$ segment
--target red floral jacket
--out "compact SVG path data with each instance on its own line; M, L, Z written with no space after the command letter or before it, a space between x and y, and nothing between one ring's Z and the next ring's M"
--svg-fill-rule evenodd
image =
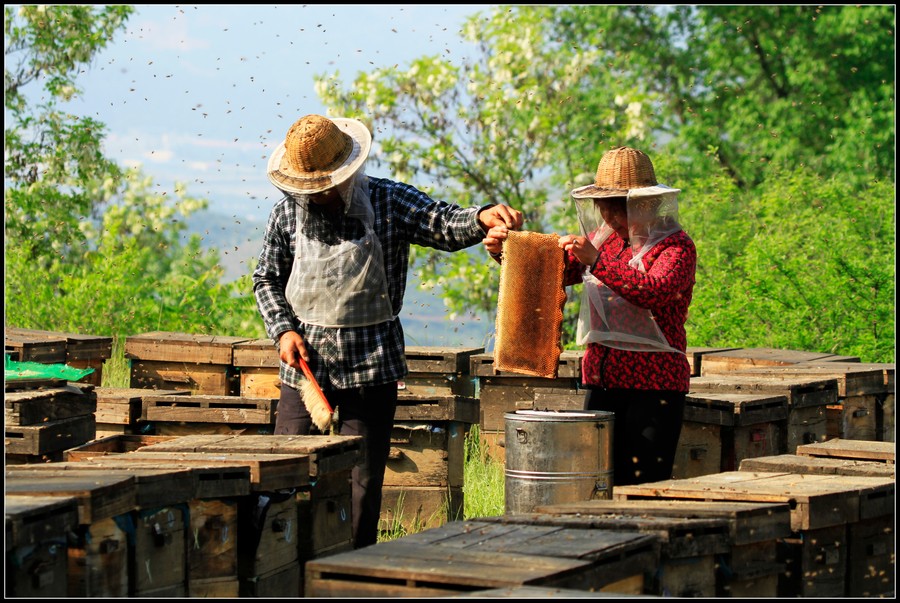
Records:
M600 256L591 273L608 287L632 304L651 311L659 327L672 347L685 352L687 347L685 327L695 279L697 254L693 240L683 231L678 231L655 245L642 259L646 272L642 272L629 266L628 262L632 257L632 250L617 234L612 233L600 247ZM582 362L582 384L610 388L688 392L690 387L690 366L685 355L672 352L640 352L615 349L596 343L588 343ZM566 258L565 286L581 283L584 267L570 252Z

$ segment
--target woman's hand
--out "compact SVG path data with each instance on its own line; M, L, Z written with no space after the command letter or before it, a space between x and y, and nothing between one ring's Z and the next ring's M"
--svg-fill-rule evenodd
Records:
M599 256L599 252L586 237L575 235L564 235L559 238L558 246L568 252L571 252L578 261L587 266L593 266Z

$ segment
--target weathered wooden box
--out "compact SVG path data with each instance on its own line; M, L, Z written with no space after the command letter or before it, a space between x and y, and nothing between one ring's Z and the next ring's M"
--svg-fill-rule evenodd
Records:
M130 359L130 384L131 388L187 390L195 394L224 395L238 395L240 387L239 377L233 363L233 349L235 345L248 339L228 336L214 336L160 331L128 336L125 342L125 357Z
M858 476L767 473L736 471L679 480L669 480L647 484L614 487L612 499L673 499L751 501L787 503L791 509L791 536L779 540L779 561L785 564L786 569L779 579L779 596L845 596L848 589L848 568L849 526L893 514L894 500L894 479Z
M93 372L81 379L80 382L99 386L102 382L103 363L112 356L112 337L66 333L10 327L5 327L6 350L14 350L19 361L35 361L43 363L64 363L74 368L83 369L92 368ZM61 360L59 352L60 346L64 352ZM42 341L48 345L41 346Z
M673 471L673 477L681 478L735 470L742 459L760 456L768 456L781 453L786 449L787 398L783 395L761 394L747 394L735 392L692 392L686 396L684 419Z
M848 459L883 462L893 465L895 461L895 447L893 442L881 442L850 440L833 438L826 441L802 445L797 448L797 454L802 456L823 457L839 459Z
M45 460L57 460L65 449L91 441L95 436L95 424L96 396L93 385L67 384L53 387L5 392L4 403L5 452L8 461L14 461L19 458L28 463L28 457Z
M494 519L486 517L485 521L513 522L544 526L555 526L580 529L588 535L610 531L641 534L655 537L659 544L659 563L644 567L643 584L640 593L661 596L690 597L710 597L716 594L716 559L730 551L731 542L727 523L722 518L709 518L659 517L646 514L634 515L619 513L612 515L563 511L557 515L555 505L541 506L540 511L510 514Z
M239 500L238 517L238 573L241 592L266 592L269 596L296 597L300 593L298 551L299 524L298 510L293 491L284 491L254 494Z
M77 504L75 498L31 496L6 494L5 499L5 549L6 553L5 594L7 598L48 597L65 598L68 594L68 578L67 574L68 554L68 533L76 530L78 525Z
M712 353L739 350L742 348L727 347L729 348L706 347L688 346L686 349L686 354L691 370L691 376L700 376L702 373L702 364L703 356Z
M801 375L787 375L781 378L735 374L711 375L691 378L690 389L691 393L704 392L738 392L748 394L760 394L783 395L787 398L788 410L786 425L787 432L784 437L785 447L781 452L793 453L799 445L827 440L826 406L837 403L838 392L836 379L805 377Z
M476 393L476 377L470 373L472 356L484 353L484 347L440 347L406 346L405 353L409 373L399 385L400 390L414 395L475 397Z
M150 396L160 396L189 395L190 391L182 390L161 390L111 387L97 387L94 391L96 398L96 409L95 416L97 427L97 438L112 435L122 435L135 434L142 427L141 422L144 412L144 400Z
M240 396L279 399L281 382L279 377L280 361L278 352L271 338L250 340L234 344L233 352L233 364L239 374L240 382Z
M464 533L442 544L429 541L429 531L310 561L306 566L307 597L444 597L462 595L483 589L532 585L587 590L600 588L616 578L611 572L604 574L604 549L609 550L613 568L622 559L615 554L627 551L629 542L654 550L653 538L615 534L606 540L579 530L569 533L558 528L544 529L519 526L520 537L488 539L477 543L481 527L470 531L471 546L466 545ZM456 530L472 523L455 522L446 526L447 530ZM485 530L503 528L483 526Z
M434 527L461 517L464 503L463 485L465 440L470 427L478 421L479 401L475 398L456 395L415 394L407 391L399 395L384 481L381 511L381 529L388 532L400 527L408 533L427 527Z
M859 362L860 358L851 356L841 356L837 354L767 348L738 348L730 350L710 351L703 354L703 360L699 376L730 374L743 369L755 367L770 367L792 365L811 362Z
M509 372L496 371L493 367L493 354L477 354L470 358L470 372L477 380L477 396L480 400L480 417L479 424L483 433L490 432L499 433L505 430L505 413L534 409L535 394L543 390L551 389L556 393L563 391L578 393L581 381L581 361L584 352L564 351L560 356L558 371L555 379L528 376Z
M676 500L592 500L540 506L535 509L536 513L566 517L590 517L601 525L612 528L655 532L665 527L660 533L662 541L661 563L668 564L677 571L681 569L691 571L692 563L689 558L700 549L690 543L694 536L709 539L710 534L691 532L690 525L684 523L679 530L651 523L647 518L663 517L677 520L704 519L725 520L729 529L728 550L715 558L715 594L721 597L776 597L778 575L784 568L777 560L777 539L790 536L790 510L788 504ZM684 584L696 583L698 579L673 576L668 567L655 574L657 583L653 591L674 593L684 589ZM686 555L689 560L679 563L677 559ZM706 547L716 547L715 539Z
M123 597L128 595L129 582L126 532L116 520L128 516L136 507L136 484L133 477L120 475L88 474L52 477L12 472L8 469L6 473L5 493L44 497L75 498L78 509L78 526L70 539L67 554L67 597Z

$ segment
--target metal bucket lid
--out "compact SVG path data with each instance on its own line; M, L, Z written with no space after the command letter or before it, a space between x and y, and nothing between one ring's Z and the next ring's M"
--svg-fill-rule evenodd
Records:
M604 411L596 411L586 410L582 411L568 410L563 411L541 410L517 410L517 411L505 413L504 418L508 420L539 421L585 421L612 420L615 413Z

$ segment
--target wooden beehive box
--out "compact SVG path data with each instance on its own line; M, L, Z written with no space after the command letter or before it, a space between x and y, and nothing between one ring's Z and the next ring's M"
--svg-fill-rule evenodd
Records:
M726 554L731 549L727 523L722 518L697 518L638 516L629 516L620 514L613 518L593 515L527 512L479 519L490 522L562 527L580 530L589 538L594 534L609 531L643 534L655 537L659 544L659 560L657 564L644 567L643 585L641 593L659 596L714 596L716 580L715 572L716 557Z
M279 398L281 381L279 376L280 360L274 341L269 338L244 341L235 344L233 350L233 364L239 374L240 382L240 395L248 397Z
M238 395L240 387L239 377L233 363L233 346L248 339L228 336L216 336L158 331L128 336L125 343L125 357L130 360L130 387L146 389L169 389L186 390L196 394L221 395Z
M570 534L558 529L544 530L542 534L522 528L522 538L497 539L492 543L477 543L478 529L470 532L474 546L466 546L464 534L452 542L438 544L428 541L429 533L425 532L310 561L306 566L307 597L450 597L490 588L538 586L587 590L599 588L603 580L616 579L598 569L605 545L615 550L614 540L621 547L617 550L626 554L629 537L618 534L605 541L602 537L586 538L576 533ZM444 526L449 530L455 530L469 523L457 522ZM652 541L631 539L640 546L653 546Z
M860 362L858 357L835 355L837 354L767 348L738 348L730 350L704 352L699 376L731 374L735 371L753 367L768 367L790 365L807 362Z
M37 389L24 389L6 392L4 398L5 451L7 462L24 463L60 459L64 450L92 440L95 436L95 424L96 396L93 385L64 384L59 386Z
M306 486L297 488L294 498L297 508L297 543L300 562L352 548L351 496L350 473L362 453L362 438L357 436L303 435L275 435L269 436L247 435L196 435L174 438L150 446L147 450L166 451L188 451L198 453L218 454L225 451L238 452L260 456L275 454L306 454L309 459L309 480ZM241 580L241 588L247 593L272 592L292 584L293 574L283 568L267 569L269 573L261 572ZM299 574L299 596L303 596L303 575L301 566Z
M735 392L690 392L686 397L684 420L676 456L673 477L680 478L735 470L742 459L759 456L768 456L784 452L786 445L787 397L775 394L746 394Z
M827 440L826 407L836 403L838 395L837 383L836 379L806 377L800 375L777 378L730 374L728 375L711 375L691 378L690 389L691 393L704 392L738 392L748 394L761 394L784 395L788 403L787 432L784 438L785 448L782 452L793 453L799 445Z
M71 333L66 333L10 327L5 327L6 348L16 350L20 360L31 360L44 363L64 363L78 369L94 369L92 373L84 377L81 382L99 386L102 382L103 363L112 356L112 337ZM43 350L50 355L36 354L37 345L42 340L48 343L48 347ZM64 352L62 360L51 350L58 350L61 341Z
M267 433L274 431L278 398L253 398L241 396L200 394L188 395L150 395L143 398L142 421L151 424L155 432L163 433L170 427L185 435L192 433L205 434L219 430L237 430L247 428Z
M462 517L464 502L463 484L465 440L470 427L479 421L479 401L475 398L449 394L415 394L405 390L399 394L382 492L381 529L389 532L398 526L409 532L437 526Z
M5 353L12 361L27 362L36 362L44 364L65 364L67 340L61 335L54 338L49 338L32 334L24 334L7 327L5 331Z
M779 560L785 563L786 570L779 578L779 596L845 596L851 589L852 576L860 573L848 556L855 528L885 523L885 518L893 515L894 501L894 479L858 476L769 473L738 471L678 480L669 480L647 484L614 487L613 500L671 499L749 501L789 504L791 511L791 537L779 540Z
M5 519L5 548L6 554L5 597L10 598L39 597L44 598L65 598L68 594L68 533L76 530L78 525L77 502L74 498L7 494L4 499Z
M453 396L474 397L476 393L476 381L474 376L470 374L472 356L484 353L484 347L442 347L406 346L405 354L409 373L399 385L400 389L414 395L439 396Z
M777 592L777 576L784 568L777 560L777 539L790 536L790 510L788 504L714 501L665 500L591 500L544 505L536 508L535 513L570 517L574 515L603 519L612 527L618 526L627 529L655 529L653 524L644 524L641 519L649 517L662 517L684 519L720 519L727 522L729 533L728 551L716 560L716 595L727 597L775 597ZM663 542L672 540L666 531ZM663 586L655 589L673 591Z
M477 380L477 395L480 400L480 425L483 435L487 433L502 433L505 429L504 415L508 412L533 409L536 392L551 388L556 393L563 391L578 393L581 381L581 362L583 351L563 351L560 356L557 378L532 377L515 373L495 371L493 364L493 354L479 354L472 356L470 372Z
M96 422L96 437L100 438L113 435L124 435L137 434L143 426L141 422L144 411L144 400L149 396L160 396L189 395L190 391L182 390L162 390L110 387L97 387L94 391L97 399L95 416Z
M592 575L586 575L580 587L598 592L613 592L638 595L644 593L648 569L658 565L660 557L660 545L656 536L598 529L590 532L565 526L540 525L517 521L513 518L487 518L453 522L404 537L405 542L440 547L450 547L462 550L476 550L501 554L511 552L566 557L593 561Z
M187 592L186 572L187 504L194 496L194 476L190 470L173 468L148 468L137 466L120 466L96 465L89 462L61 462L38 465L26 465L9 468L8 474L41 478L108 476L134 477L136 502L134 511L117 516L117 524L128 526L128 596L185 596Z
M856 404L852 404L849 411L842 412L840 418L842 422L836 425L834 437L846 437L853 434L856 439L874 439L878 441L895 442L895 404L894 363L825 362L808 362L797 366L798 371L808 367L816 370L837 371L848 371L854 374L872 370L882 372L882 384L879 389L874 383L868 382L865 392L847 387L847 397L862 396L862 400L855 400ZM867 428L869 419L865 415L853 417L854 413L860 415L860 410L869 411L871 401L865 398L871 395L875 396L875 438L855 437L860 427L854 423L861 423ZM849 414L849 419L844 418Z
M893 442L880 442L849 440L834 438L826 441L799 446L796 451L798 455L844 459L850 459L881 462L893 465L895 461L895 447Z
M804 363L772 367L757 367L739 370L739 374L777 378L785 376L804 376L818 378L833 378L837 381L838 397L836 404L827 407L827 437L840 437L848 439L873 440L879 439L877 431L878 398L885 393L885 382L883 369L860 363L830 363L826 362L812 366Z
M686 349L686 354L691 370L691 376L700 376L702 373L702 361L704 355L712 353L739 350L742 348L728 347L724 348L712 347L706 347L688 346Z
M862 476L895 478L894 464L876 461L801 455L802 454L782 454L778 455L743 459L739 466L739 471L772 472L814 474L857 475Z
M136 507L136 484L133 476L109 475L98 473L48 477L17 474L6 470L5 494L47 497L75 498L78 508L78 527L70 539L67 557L68 597L127 597L129 582L126 531L119 526L115 518L128 515Z

